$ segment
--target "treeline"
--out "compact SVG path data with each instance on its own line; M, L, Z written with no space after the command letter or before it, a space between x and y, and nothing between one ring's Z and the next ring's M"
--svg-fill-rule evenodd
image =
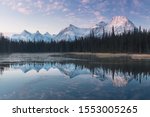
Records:
M36 42L28 41L30 42L20 41L12 41L6 38L1 34L0 37L0 52L3 53L23 52L102 52L121 53L150 53L150 31L145 30L141 30L141 27L138 28L140 29L136 29L132 32L124 32L123 34L119 35L115 35L114 30L114 28L112 28L112 32L111 34L105 33L100 37L96 37L94 33L95 32L91 32L90 36L84 38L82 37L73 41L65 41L63 40L58 42L54 41L49 42L39 41L41 42Z
M20 52L24 53L27 52L31 53L36 52L50 52L51 47L50 46L50 41L49 43L42 41L37 42L27 41L29 42L23 41L13 41L4 37L1 33L0 36L0 53L15 53Z

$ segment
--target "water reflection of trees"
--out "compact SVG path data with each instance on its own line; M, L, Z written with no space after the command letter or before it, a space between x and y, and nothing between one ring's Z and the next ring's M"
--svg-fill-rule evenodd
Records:
M10 64L0 64L0 75L2 75L5 70L10 68Z
M102 80L107 79L105 78L106 74L111 74L112 76L111 75L112 80L115 80L115 74L116 76L120 74L121 74L125 77L123 78L129 81L127 82L129 82L133 79L139 82L140 84L144 78L145 81L145 79L147 80L150 75L150 61L135 61L121 60L117 62L117 59L113 61L106 60L105 62L105 60L99 61L91 61L93 62L89 61L62 61L59 63L63 65L66 64L71 64L71 63L75 64L77 68L79 67L83 69L86 68L90 70L94 75L97 70L98 69L102 69L103 71L103 73L101 73L101 77L100 80ZM127 76L131 78L130 79L128 78L127 77Z

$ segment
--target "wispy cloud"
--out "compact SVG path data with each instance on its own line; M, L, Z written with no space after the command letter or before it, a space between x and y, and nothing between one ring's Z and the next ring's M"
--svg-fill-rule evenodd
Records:
M0 4L7 6L13 10L14 10L20 13L25 14L31 14L33 10L33 12L35 12L39 11L46 14L52 12L56 11L54 10L59 10L64 12L68 11L68 9L65 5L65 3L59 0L51 0L47 1L43 0L35 0L37 1L33 0L0 0L1 3Z
M0 0L1 4L5 6L7 6L13 10L17 11L18 12L24 14L29 14L32 12L32 8L31 10L30 6L27 5L32 1L28 0L23 0L25 1L21 0Z
M130 11L130 14L133 15L140 15L140 13L136 11Z
M45 4L45 11L48 12L54 11L54 10L67 11L68 9L63 2L59 1L54 1L56 2L50 2L47 4Z
M93 13L99 21L102 21L106 18L102 15L100 15L102 14L98 11L94 11Z
M144 19L145 21L149 21L150 20L150 16L148 15L138 13L140 12L134 11L130 11L130 15L131 14L137 17Z
M34 6L40 9L42 9L44 6L45 5L43 1L41 0L37 0L34 4Z
M24 7L18 7L16 10L21 13L23 14L27 14L27 15L31 13L31 10Z
M86 4L90 2L90 0L81 0L82 5L83 4Z
M33 10L29 7L25 5L21 2L16 3L18 4L12 4L11 8L14 10L15 10L23 14L27 14L27 15L31 13L32 11Z

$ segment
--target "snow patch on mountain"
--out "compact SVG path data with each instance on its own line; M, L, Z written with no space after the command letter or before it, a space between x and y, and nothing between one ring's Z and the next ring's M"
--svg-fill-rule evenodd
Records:
M71 24L70 23L69 27L66 28L61 31L60 32L57 36L56 34L56 38L55 36L54 40L59 41L61 40L72 41L79 38L79 37L83 37L89 34L90 33L90 29L86 28L80 28L75 26Z
M102 21L97 24L92 28L92 32L94 33L94 36L98 37L102 36L105 31L105 29L106 25L108 24L103 21Z
M34 32L33 34L25 30L20 34L16 34L12 35L11 40L20 41L18 40L27 41L37 41L35 42L41 41L50 42L52 39L52 37L48 32L44 34L41 34L38 30L35 34Z
M51 41L52 41L53 37L54 36L50 35L47 31L44 35L44 40L48 42Z
M33 35L29 32L25 30L20 34L16 34L12 35L11 39L14 40L19 41L20 40L27 41L31 41L33 39Z

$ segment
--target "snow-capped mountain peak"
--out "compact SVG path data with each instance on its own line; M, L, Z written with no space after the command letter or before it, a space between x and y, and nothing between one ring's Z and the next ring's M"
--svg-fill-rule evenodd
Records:
M115 16L114 18L113 16L111 23L115 24L113 25L124 24L124 22L128 22L129 21L127 17L123 16Z
M31 35L31 33L29 31L25 30L20 34L25 36L26 35Z
M134 26L134 25L127 17L123 16L115 16L114 18L113 16L111 23L110 21L110 25L115 26L128 26L129 25Z
M40 31L39 32L37 29L36 34L41 34Z
M114 27L115 34L120 34L124 32L125 31L133 31L135 27L135 26L127 17L123 16L117 16L113 17L111 21L107 26L107 28L108 32L112 32L112 27Z
M38 30L34 35L33 33L33 37L35 41L42 41L44 37Z
M79 28L71 24L70 25L61 31L61 32L74 31L79 29Z
M77 28L75 25L71 24L68 26L71 28Z
M52 40L53 38L52 34L51 36L47 31L44 35L44 40L47 41L47 42Z
M108 24L103 21L102 21L97 24L95 25L98 27L104 27Z
M57 36L53 39L57 41L63 40L72 41L76 39L76 38L83 37L88 34L90 33L90 29L86 28L80 28L75 26L71 24L69 26L61 31L60 32L58 35L55 35Z
M22 33L28 33L28 31L27 30L23 30Z
M51 36L47 31L44 35Z
M94 36L98 37L102 36L102 35L104 32L105 26L106 28L107 23L106 23L103 21L100 22L93 27L92 30L94 32Z
M41 40L48 42L46 41L51 41L51 36L48 32L47 35L43 35L38 31L35 33L31 33L26 30L25 30L20 34L16 34L12 35L11 40L16 40L17 41L21 40L26 41L43 41Z
M25 30L20 34L16 34L12 35L11 39L17 41L21 40L25 41L29 41L32 40L32 34L26 30Z

